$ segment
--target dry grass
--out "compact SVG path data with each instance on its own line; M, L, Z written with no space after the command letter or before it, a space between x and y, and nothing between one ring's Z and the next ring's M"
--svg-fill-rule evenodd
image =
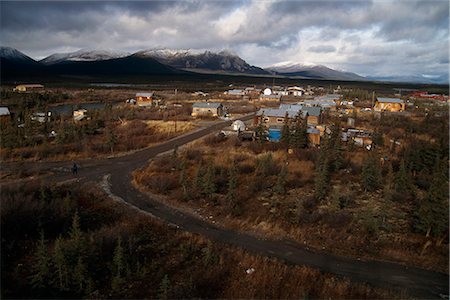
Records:
M174 134L178 134L186 132L191 130L195 128L195 124L189 121L167 121L153 120L152 120L144 122L151 128L153 128L154 131L158 133L171 135Z

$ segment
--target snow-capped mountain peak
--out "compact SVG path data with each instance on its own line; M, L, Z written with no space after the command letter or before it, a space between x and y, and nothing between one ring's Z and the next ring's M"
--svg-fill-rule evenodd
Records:
M0 47L0 57L12 60L31 60L31 58L19 51L13 48L9 47L2 47L4 46Z
M49 56L40 61L41 63L49 65L65 61L99 61L118 58L124 57L129 55L129 53L123 52L119 52L104 50L92 50L82 49L75 52L67 53L57 53Z

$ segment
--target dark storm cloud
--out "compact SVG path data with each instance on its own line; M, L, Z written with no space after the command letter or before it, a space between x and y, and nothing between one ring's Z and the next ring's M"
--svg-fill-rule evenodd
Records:
M1 13L0 24L0 44L17 48L34 57L43 57L52 53L73 51L83 48L101 48L128 52L157 47L184 49L188 48L218 50L225 48L235 49L239 55L253 64L263 65L290 60L334 65L346 69L367 73L374 71L393 72L405 68L427 69L427 73L448 71L449 2L442 0L381 0L261 1L257 0L219 1L184 0L180 1L58 1L0 2Z

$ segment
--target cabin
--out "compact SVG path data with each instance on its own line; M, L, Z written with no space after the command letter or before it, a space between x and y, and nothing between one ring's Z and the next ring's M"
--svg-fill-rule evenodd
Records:
M240 97L245 95L245 91L241 89L232 89L225 92L225 94L229 96L238 96Z
M309 126L313 126L318 125L322 123L322 108L320 107L303 107L302 110L304 112L307 114L307 125Z
M307 130L307 134L309 142L311 145L316 146L320 145L320 142L321 132L319 129L311 127L308 127Z
M405 101L399 98L377 98L377 99L374 106L374 111L381 112L385 111L392 112L400 112L405 110Z
M280 102L281 100L282 95L278 94L271 94L267 95L265 94L261 94L259 98L259 101L265 102L267 101L271 101Z
M136 93L136 100L138 105L141 106L152 106L154 93L150 92L151 93L143 92L138 92L140 93Z
M47 113L43 112L35 112L30 116L31 120L37 122L41 123L45 123L49 121L52 115L52 112L48 111Z
M261 121L266 127L283 126L287 117L289 122L294 119L297 115L301 114L302 118L306 116L306 114L300 110L288 109L283 109L277 108L279 109L266 108L268 109L260 109L256 114L254 121L254 125L258 125Z
M87 118L87 111L88 110L84 109L73 110L73 120L77 122L79 122Z
M11 118L11 114L8 107L0 107L0 122L3 124L7 123L10 119Z
M44 89L44 86L40 84L19 84L21 85L17 85L13 90L13 91L22 92L39 91Z
M193 117L206 116L211 116L215 117L222 116L224 112L224 109L222 104L217 102L197 102L193 104L193 109L191 114Z
M288 95L299 97L302 96L305 91L303 88L295 86L291 87L288 87L287 92L288 90Z

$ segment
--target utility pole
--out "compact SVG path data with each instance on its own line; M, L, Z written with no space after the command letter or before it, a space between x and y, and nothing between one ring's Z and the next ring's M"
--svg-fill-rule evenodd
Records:
M372 95L372 109L374 106L375 93L373 90Z

